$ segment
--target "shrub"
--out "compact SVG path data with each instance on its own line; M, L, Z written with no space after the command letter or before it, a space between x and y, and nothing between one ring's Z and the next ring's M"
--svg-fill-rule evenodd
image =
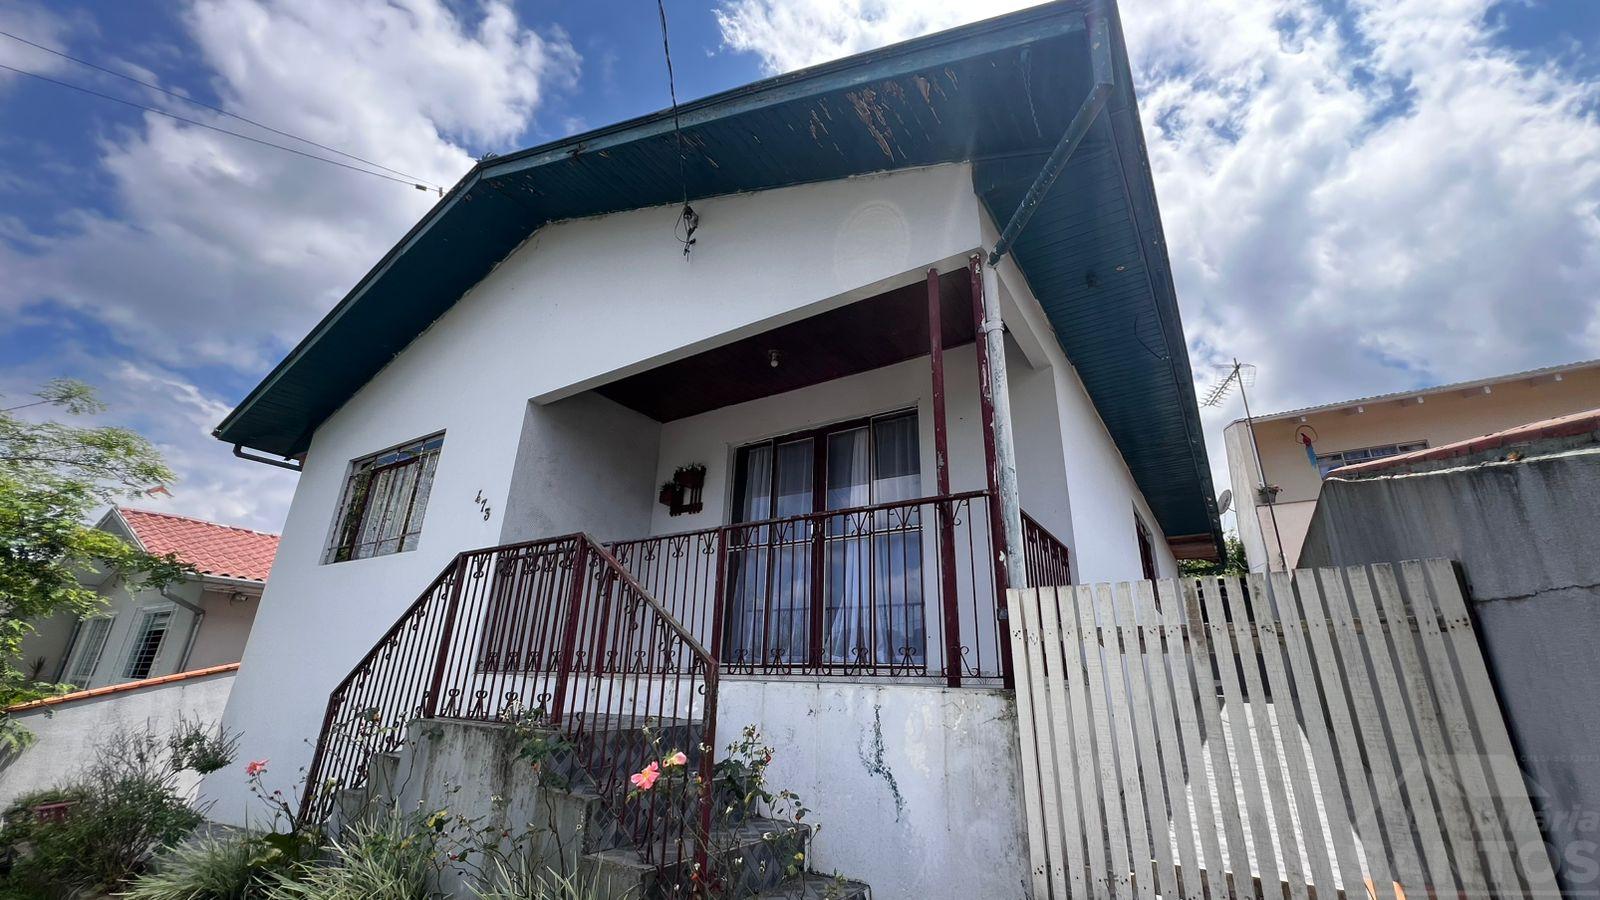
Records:
M532 863L519 868L513 868L498 860L495 872L490 876L492 887L474 889L473 893L477 900L598 900L603 896L617 896L613 893L603 893L598 877L583 879L577 876L566 877L544 865Z
M430 900L429 880L437 871L437 850L432 831L421 828L410 818L391 814L375 825L359 825L351 828L349 839L331 842L328 860L299 866L287 875L280 877L267 894L268 900L368 900L373 897L388 900Z
M191 807L177 789L179 773L213 765L231 750L231 741L220 728L213 735L200 726L182 722L167 737L148 731L114 733L97 745L95 762L71 784L48 795L37 794L22 798L6 813L0 844L14 860L0 888L36 898L70 897L77 893L116 887L141 870L154 853L185 838L204 820L201 812ZM62 799L78 801L61 821L38 822L31 816L31 806Z
M137 879L126 892L119 896L124 900L251 900L260 896L264 887L255 860L257 849L255 842L240 835L221 838L200 838L180 844L158 859L150 872Z

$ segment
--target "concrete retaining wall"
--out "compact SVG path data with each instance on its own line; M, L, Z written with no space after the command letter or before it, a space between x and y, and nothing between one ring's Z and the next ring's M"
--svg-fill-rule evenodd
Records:
M99 741L121 730L143 732L147 727L163 735L181 716L207 723L220 722L236 673L226 672L82 698L13 714L17 721L36 735L36 741L20 753L0 761L0 809L21 794L58 785L81 772L94 761ZM192 773L180 774L180 787L191 796L200 779ZM243 782L242 768L235 767L231 775Z
M721 683L719 699L719 752L748 724L756 724L775 751L768 778L774 788L796 791L813 813L808 819L821 826L811 860L817 872L842 874L871 884L875 900L913 900L936 897L997 899L1024 897L1028 863L1013 696L998 690L895 684L739 680L728 678Z

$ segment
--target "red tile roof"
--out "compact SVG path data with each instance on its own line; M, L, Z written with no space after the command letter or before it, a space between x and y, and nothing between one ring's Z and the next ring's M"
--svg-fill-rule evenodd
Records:
M1331 471L1329 477L1357 477L1404 467L1412 464L1448 460L1531 443L1535 441L1578 436L1600 431L1600 407L1559 417L1528 423L1504 430L1439 446L1345 466Z
M203 574L263 582L267 579L279 542L279 536L178 515L118 507L117 512L147 552L159 555L173 553Z

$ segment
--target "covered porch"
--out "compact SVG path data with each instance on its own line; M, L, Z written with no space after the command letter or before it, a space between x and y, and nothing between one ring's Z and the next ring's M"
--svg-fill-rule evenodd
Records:
M1010 683L1004 636L1005 541L992 403L994 374L977 336L985 316L980 266L955 259L875 286L865 296L840 298L749 334L733 335L532 402L529 413L534 446L523 446L507 503L507 539L529 540L583 529L603 541L618 561L734 677L880 678L931 681L950 686ZM1036 503L1039 519L1023 516L1020 533L1032 575L1062 583L1070 579L1067 545L1040 520L1066 522L1060 437L1047 429L1028 428L1022 504ZM564 471L560 494L593 499L577 506L550 496L556 485L531 474L551 455L590 462ZM489 666L528 666L514 636L498 628L485 652ZM565 436L559 448L547 445L553 429Z

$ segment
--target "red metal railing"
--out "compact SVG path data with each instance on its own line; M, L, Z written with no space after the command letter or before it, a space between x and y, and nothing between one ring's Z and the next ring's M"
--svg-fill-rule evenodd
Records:
M1030 587L1071 585L1072 579L1068 548L1044 527L1025 512L1022 513L1025 569Z
M958 683L998 683L1003 675L995 589L996 546L992 542L987 492L978 491L737 524L683 534L621 542L611 545L616 557L694 634L718 654L723 672L741 674L820 676L887 676Z
M398 749L410 720L423 716L488 721L525 710L568 737L577 763L620 827L649 861L662 868L705 864L711 812L712 756L699 748L715 740L717 661L602 545L582 534L460 554L332 693L308 779L301 813L317 819L330 811L338 789L363 786L372 754ZM660 754L683 749L702 776L698 785L673 794L661 790L627 800L628 777Z
M746 523L602 546L583 534L460 553L333 690L308 776L301 814L317 819L329 813L339 789L363 786L372 755L399 749L411 720L432 717L489 721L526 709L569 736L579 766L611 808L614 822L659 867L704 863L712 816L712 753L700 749L714 743L719 673L938 679L950 685L1005 683L996 551L988 492L977 491ZM683 749L703 777L690 796L661 792L624 801L629 776L660 753ZM1035 520L1023 514L1026 570L1030 584L1070 584L1068 549Z

